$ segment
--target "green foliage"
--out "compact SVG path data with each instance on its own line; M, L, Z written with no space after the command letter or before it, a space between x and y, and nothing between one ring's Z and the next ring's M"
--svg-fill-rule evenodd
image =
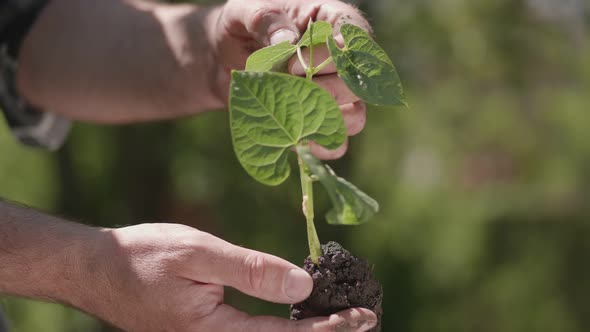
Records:
M333 208L327 213L326 218L329 224L338 225L358 225L366 222L378 212L379 206L377 202L348 181L340 177L336 176L335 172L328 166L324 164L312 155L309 147L297 147L297 152L301 157L312 173L320 182L326 190L333 204Z
M394 58L413 112L370 111L366 131L352 139L348 156L330 164L337 173L379 198L380 210L371 222L354 230L317 223L319 234L337 241L374 264L374 273L384 286L383 331L528 332L590 332L590 240L590 171L590 48L587 10L563 11L563 1L522 1L500 0L461 1L364 0L361 7L371 19L377 42ZM0 124L0 196L105 227L149 221L183 222L243 246L277 255L299 265L307 245L301 218L300 183L293 175L280 188L254 185L234 156L226 112L214 112L172 122L116 127L77 124L67 146L55 155L27 149L15 143L5 126ZM9 299L3 302L15 332L115 332L113 328L96 321L81 323L89 318L78 312L64 313L62 306ZM288 307L251 298L228 288L226 302L251 314L287 317ZM322 214L333 206L328 196L320 191L316 196L316 210Z
M287 158L290 149L304 140L312 140L329 149L335 149L344 143L346 136L346 128L338 105L328 93L310 81L301 78L279 73L254 73L234 71L232 77L230 104L230 119L235 152L241 164L252 177L267 185L279 185L289 176L290 170Z
M286 72L289 59L296 53L298 47L311 47L313 39L313 45L323 44L332 34L332 28L330 24L322 21L312 23L311 29L308 29L296 45L293 45L288 42L284 42L279 44L266 47L254 52L247 60L245 71L264 72L269 71L282 72ZM309 32L313 30L313 37Z
M332 26L327 22L321 21L317 21L310 24L308 28L297 44L297 46L302 47L307 47L324 44L327 42L328 38L332 36L333 30Z
M296 146L299 155L328 192L335 208L326 215L328 223L338 225L355 225L367 222L379 209L378 203L355 186L342 178L336 176L332 170L311 155L310 150L305 144L309 139L329 149L335 149L344 143L346 133L342 116L334 99L310 80L317 68L302 64L308 71L308 80L279 73L253 73L247 71L262 72L284 70L289 59L301 47L313 47L327 42L340 75L349 87L366 102L381 105L392 105L403 104L403 91L396 71L391 61L382 49L361 28L348 24L343 25L341 29L346 45L344 51L338 48L332 36L332 26L322 21L308 24L308 29L296 45L285 43L265 48L253 54L248 60L245 72L233 71L230 92L230 119L235 153L244 169L257 180L268 185L278 185L285 181L290 173L288 158L289 149Z
M288 42L284 42L279 44L263 48L255 52L248 58L245 70L255 72L265 72L269 71L286 72L289 59L295 54L297 47Z
M395 67L385 52L365 31L358 27L350 24L345 24L340 28L345 42L345 49L340 49L332 36L328 40L328 46L340 76L351 90L364 101L370 104L387 106L406 105L402 85Z
M311 60L314 46L327 43L340 75L351 89L366 102L377 104L392 105L402 103L403 93L397 72L386 54L362 29L346 24L340 29L347 44L343 51L338 48L332 36L332 26L326 22L314 22L310 20L307 30L296 46L285 43L265 48L255 53L248 59L245 72L233 71L230 92L230 119L234 149L240 163L253 178L267 185L279 185L289 177L290 171L288 160L289 148L297 147L300 160L300 171L303 199L303 212L306 217L311 260L316 263L321 253L320 244L314 224L313 175L323 184L335 207L325 215L328 223L336 225L356 225L367 222L379 209L378 203L349 182L337 176L331 169L312 156L307 142L311 140L329 149L336 149L345 142L346 130L343 117L335 100L311 80L315 74L332 59L328 59L317 68L313 63L305 64L300 52L302 47L309 47ZM297 52L300 63L306 71L306 79L267 71L285 71L290 56Z

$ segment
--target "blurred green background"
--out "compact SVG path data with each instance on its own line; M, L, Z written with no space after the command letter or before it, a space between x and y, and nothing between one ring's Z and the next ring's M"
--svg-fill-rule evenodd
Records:
M411 109L371 110L365 132L353 139L349 155L332 166L381 202L382 212L369 224L355 228L336 228L317 221L321 240L338 240L355 253L369 259L385 288L383 331L480 331L589 332L590 328L590 4L585 0L369 0L356 2L367 14L375 28L377 38L392 57L405 85ZM247 176L233 156L226 112L218 112L167 123L114 127L78 124L63 150L53 154L18 146L2 123L0 127L0 196L95 225L112 226L158 221L182 222L209 231L234 243L277 255L299 264L307 254L304 220L300 211L300 191L297 176L278 188L264 187ZM59 305L4 298L3 302L16 332L114 331L94 319ZM230 291L226 301L252 314L288 315L288 307L254 300ZM318 216L329 207L326 197L319 194Z

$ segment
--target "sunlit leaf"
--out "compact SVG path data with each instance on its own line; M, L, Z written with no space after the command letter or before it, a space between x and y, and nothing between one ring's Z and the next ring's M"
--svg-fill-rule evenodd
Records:
M344 38L345 47L341 50L332 36L328 37L328 47L338 70L339 75L353 92L364 101L371 104L387 106L398 105L406 105L402 85L398 74L392 62L382 48L362 29L354 25L344 24L340 30Z
M245 70L247 71L262 72L270 71L285 72L287 69L288 61L296 52L298 46L292 45L288 42L284 42L279 44L263 48L255 52L248 58Z
M322 21L317 21L312 23L300 40L297 45L301 47L309 47L311 44L313 38L313 45L325 44L328 38L328 37L332 36L333 31L332 26L328 22ZM312 35L310 35L310 31L314 31Z
M284 42L279 44L263 48L253 53L247 60L245 71L262 72L272 71L277 72L286 72L289 59L296 53L298 47L308 47L311 45L310 30L313 30L313 45L323 44L327 41L328 37L332 35L332 28L330 24L322 21L312 23L313 29L308 29L297 44L293 45L288 42Z
M290 170L287 158L290 149L302 140L312 140L329 149L335 149L344 143L346 136L346 129L340 109L332 96L313 82L294 76L278 73L257 73L234 71L232 75L232 84L230 88L230 119L234 149L241 164L252 177L265 184L276 185L281 183L289 176Z

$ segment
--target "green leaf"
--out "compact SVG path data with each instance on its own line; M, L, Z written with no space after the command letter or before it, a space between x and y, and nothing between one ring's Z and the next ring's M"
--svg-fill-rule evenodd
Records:
M327 22L323 21L316 21L310 25L305 33L297 44L297 46L302 47L307 47L311 46L311 42L313 39L313 45L325 44L328 38L333 35L333 30L331 24ZM310 34L310 31L313 31L313 35Z
M262 72L272 71L277 72L286 72L289 60L297 51L297 47L308 47L311 45L310 30L313 30L313 45L323 44L327 41L328 37L332 35L332 27L329 23L322 21L312 23L313 29L308 29L300 40L296 45L292 45L288 42L284 42L279 44L263 48L253 53L247 60L245 71Z
M384 51L365 31L358 27L350 24L343 24L340 30L344 38L345 44L344 50L339 48L333 37L328 37L328 47L338 70L339 75L353 92L364 101L370 104L386 106L406 105L402 85L398 74L392 62Z
M240 162L247 172L258 181L268 185L279 185L289 176L290 170L287 158L290 149L303 140L312 140L329 149L335 149L343 144L346 138L346 129L340 108L331 95L313 82L291 75L270 72L260 73L233 71L230 92L230 120L234 150Z
M245 71L262 72L273 71L282 72L286 72L289 59L295 54L298 46L292 45L288 42L284 42L279 44L263 48L253 53L247 60Z
M311 154L309 147L305 146L297 146L297 152L307 166L313 175L315 175L328 193L333 204L334 208L327 213L326 218L328 223L336 225L358 225L366 222L379 211L379 206L376 201L349 182L342 178L337 176L331 168L320 161Z

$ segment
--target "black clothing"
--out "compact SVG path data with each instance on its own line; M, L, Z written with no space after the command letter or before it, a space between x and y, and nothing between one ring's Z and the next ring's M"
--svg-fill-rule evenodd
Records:
M0 0L0 113L3 113L8 125L17 139L28 146L42 147L54 150L60 147L69 132L70 122L64 118L49 112L43 112L36 107L27 103L17 91L15 82L17 65L16 61L19 49L27 33L48 0Z

